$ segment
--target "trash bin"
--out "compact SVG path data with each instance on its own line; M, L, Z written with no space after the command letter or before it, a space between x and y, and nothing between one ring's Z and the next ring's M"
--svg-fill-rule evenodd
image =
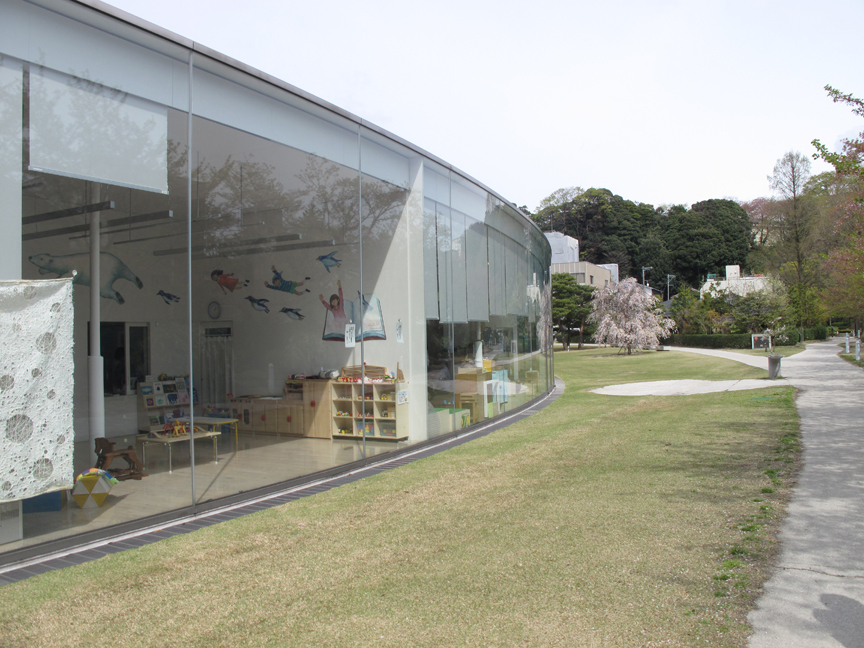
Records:
M771 379L775 379L780 377L781 361L783 355L768 355L768 369L769 373L768 378Z

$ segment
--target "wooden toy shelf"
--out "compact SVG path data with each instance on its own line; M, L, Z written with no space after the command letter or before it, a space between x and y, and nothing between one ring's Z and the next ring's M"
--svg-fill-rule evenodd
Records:
M398 403L399 392L407 389L407 383L355 383L331 382L332 422L332 438L364 438L377 440L400 441L408 438L407 424L408 410L407 402Z

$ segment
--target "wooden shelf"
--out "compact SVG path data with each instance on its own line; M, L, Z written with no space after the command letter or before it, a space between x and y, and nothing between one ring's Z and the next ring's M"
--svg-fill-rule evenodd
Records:
M401 441L408 438L407 423L408 410L407 403L397 404L397 392L407 388L407 383L345 383L333 381L331 385L332 415L332 438L368 439L392 441ZM365 426L371 427L371 433L365 433L363 412L365 412Z

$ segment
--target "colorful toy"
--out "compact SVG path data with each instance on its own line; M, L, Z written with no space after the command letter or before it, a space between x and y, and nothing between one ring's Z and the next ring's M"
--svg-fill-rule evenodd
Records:
M119 481L106 471L99 469L93 468L80 474L76 479L72 492L72 497L80 508L98 508L102 506L111 489Z

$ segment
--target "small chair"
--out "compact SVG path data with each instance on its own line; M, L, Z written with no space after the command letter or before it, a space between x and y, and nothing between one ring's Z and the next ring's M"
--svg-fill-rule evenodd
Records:
M145 469L137 457L134 447L130 446L124 450L114 450L114 443L109 441L103 437L95 439L95 450L97 455L96 468L108 471L113 476L119 480L134 479L139 479L149 475L143 471ZM117 457L123 458L127 462L128 468L124 469L108 470L112 462Z

